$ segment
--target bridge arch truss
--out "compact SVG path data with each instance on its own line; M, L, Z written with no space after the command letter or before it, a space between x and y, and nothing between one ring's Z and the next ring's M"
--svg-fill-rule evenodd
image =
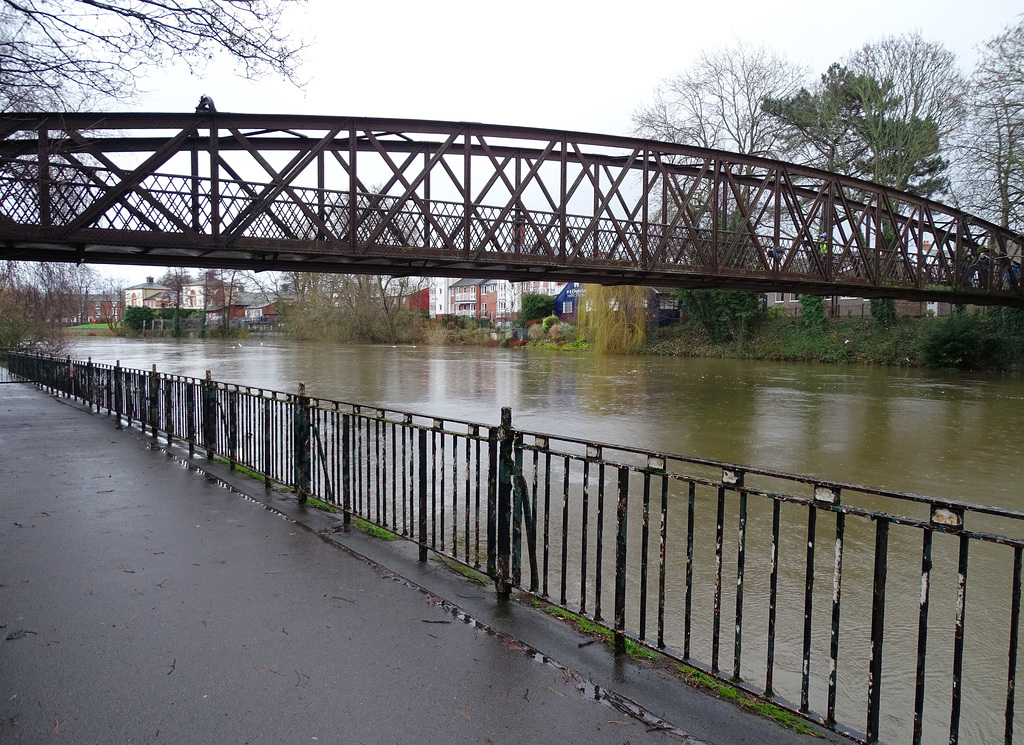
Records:
M204 112L192 114L8 114L0 116L0 257L9 259L409 275L465 276L731 289L1017 305L1024 300L1019 274L1024 237L948 206L852 178L773 160L639 139L485 124L374 118L289 116Z

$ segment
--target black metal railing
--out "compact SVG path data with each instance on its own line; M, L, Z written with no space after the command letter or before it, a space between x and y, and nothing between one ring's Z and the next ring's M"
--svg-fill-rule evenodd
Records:
M312 397L224 383L73 360L12 353L7 362L10 372L52 392L76 398L148 433L293 489L302 501L312 496L340 509L346 524L355 516L417 543L422 561L432 550L488 573L505 599L515 587L609 627L618 653L633 641L719 677L861 742L1013 742L1015 683L1024 542L1024 512L995 508L516 429L506 408L497 427Z

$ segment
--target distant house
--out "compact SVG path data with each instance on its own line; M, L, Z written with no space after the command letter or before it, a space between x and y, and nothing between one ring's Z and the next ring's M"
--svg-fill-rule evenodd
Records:
M183 287L182 292L181 307L187 309L204 309L209 310L229 304L235 304L244 291L243 285L229 283L222 280L213 271L209 271L198 280Z
M833 317L853 317L867 318L871 316L870 300L866 298L847 296L827 296L823 298L826 315ZM943 302L895 300L897 316L949 316L952 311L952 304ZM780 309L788 315L798 317L803 313L799 294L770 292L765 295L767 307Z
M126 288L124 292L124 307L140 307L161 308L174 307L175 299L170 288L154 282L154 277L148 277L145 283Z
M520 294L538 294L552 296L558 296L565 287L567 283L562 282L543 280L532 280L520 284Z
M457 316L479 317L480 291L480 285L485 281L478 279L461 279L451 285L448 289L448 308L450 313Z
M107 296L99 294L91 294L88 298L86 308L88 318L87 319L90 323L117 322L121 320L123 315L123 301L109 299Z
M678 322L681 316L679 302L676 296L670 292L666 292L654 287L645 288L646 319L648 328L670 325ZM575 322L576 315L582 303L586 302L585 286L577 283L568 283L555 298L555 313L562 322Z
M418 311L430 311L430 287L425 287L402 297L400 304L400 308Z
M680 302L674 293L664 291L658 288L647 287L647 327L657 327L671 325L679 322L681 317Z
M245 306L245 323L251 327L267 327L279 325L282 321L281 314L284 309L295 306L296 302L294 298L290 297L280 296L273 298L262 292L256 293L242 293L239 299L239 303Z
M555 297L554 313L564 322L573 322L577 312L579 303L585 292L584 285L577 283L567 283Z

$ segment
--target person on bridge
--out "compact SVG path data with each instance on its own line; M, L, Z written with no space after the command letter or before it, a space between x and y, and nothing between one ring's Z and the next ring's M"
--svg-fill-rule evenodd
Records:
M521 216L517 216L514 223L514 246L517 250L524 247L526 234L526 224L525 219Z
M978 261L977 272L980 287L985 288L988 286L990 264L990 260L988 254L982 250Z

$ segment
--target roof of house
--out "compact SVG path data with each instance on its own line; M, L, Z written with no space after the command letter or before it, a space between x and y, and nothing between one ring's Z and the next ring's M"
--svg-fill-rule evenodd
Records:
M286 303L295 303L295 298L294 293L288 292L281 293L280 295L260 290L249 292L243 292L237 295L233 300L233 304L237 304L244 305L248 307L261 307L272 305L278 301L282 301Z
M141 284L125 288L126 291L135 290L171 291L171 288L158 283L149 281Z

